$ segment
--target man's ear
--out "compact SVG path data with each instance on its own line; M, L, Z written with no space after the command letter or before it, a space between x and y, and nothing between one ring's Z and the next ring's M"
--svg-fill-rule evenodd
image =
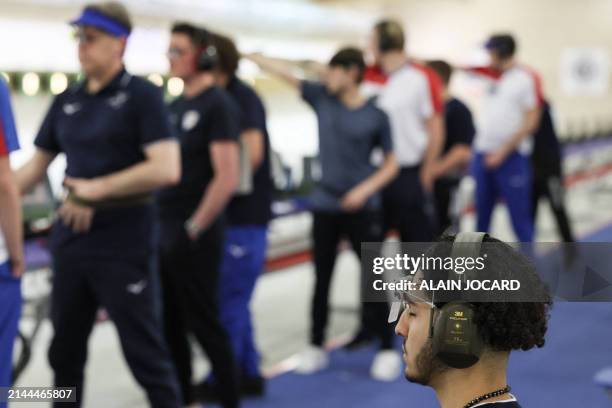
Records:
M360 72L358 67L353 65L348 68L348 71L354 83L359 84L360 82Z
M120 37L119 40L121 47L120 55L122 58L125 54L125 53L127 46L127 37Z

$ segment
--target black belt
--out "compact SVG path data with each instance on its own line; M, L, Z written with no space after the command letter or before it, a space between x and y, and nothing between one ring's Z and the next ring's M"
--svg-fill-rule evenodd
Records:
M403 173L417 173L420 171L421 167L421 163L419 163L419 164L407 166L401 166L400 168L400 172Z
M109 209L124 208L148 205L153 203L153 196L150 194L143 194L107 199L106 200L94 201L84 199L77 196L73 193L69 192L66 199L78 204L94 208L95 209Z

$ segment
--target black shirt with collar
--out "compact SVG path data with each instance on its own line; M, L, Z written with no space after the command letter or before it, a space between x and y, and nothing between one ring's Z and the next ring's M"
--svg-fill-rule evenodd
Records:
M267 130L265 109L260 98L252 88L234 76L229 82L226 89L236 102L240 109L240 132L255 129L261 131L263 138L263 160L253 175L253 188L251 194L235 196L228 206L227 213L228 225L266 225L271 217L272 183L270 168L270 142Z
M158 195L158 201L161 219L171 219L184 221L193 215L214 175L210 154L210 144L219 141L238 141L239 135L239 111L231 97L226 91L214 85L196 96L188 98L183 96L176 99L169 105L170 117L170 122L174 132L178 137L181 147L181 180L179 184L162 190Z
M38 147L53 154L64 153L66 158L66 175L77 178L95 178L122 170L145 160L144 148L149 144L172 137L161 89L145 79L133 76L123 69L103 89L95 93L89 93L86 88L86 81L73 85L55 98L42 124L34 143ZM60 220L55 223L52 235L52 248L86 256L93 254L140 256L151 248L153 210L151 204L135 207L115 209L96 210L90 231L84 234L76 234Z

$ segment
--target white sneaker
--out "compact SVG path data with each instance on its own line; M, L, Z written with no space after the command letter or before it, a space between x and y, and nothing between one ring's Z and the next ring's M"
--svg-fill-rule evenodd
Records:
M398 352L393 350L381 350L376 355L371 366L370 373L371 377L377 380L386 382L393 381L399 377L401 373L401 358Z
M608 367L601 370L596 374L594 379L597 384L605 387L611 390L612 390L612 367Z
M300 353L298 363L295 372L301 374L310 374L326 369L329 363L329 358L327 352L323 348L310 345L307 349Z

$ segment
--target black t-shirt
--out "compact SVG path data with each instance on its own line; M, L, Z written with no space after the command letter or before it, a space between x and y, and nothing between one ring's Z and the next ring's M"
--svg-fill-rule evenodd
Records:
M149 144L171 137L171 131L161 89L144 79L133 76L123 70L96 94L87 93L85 82L74 85L55 98L42 124L34 143L38 147L51 153L65 153L67 163L66 175L78 178L95 178L122 170L145 160L144 148ZM76 253L86 256L94 254L140 256L150 248L151 227L153 214L151 205L128 208L96 210L90 231L84 234L76 234L59 219L54 226L51 241L53 249Z
M445 105L445 127L446 131L445 142L443 149L443 154L447 153L455 146L459 144L471 145L475 134L475 128L470 110L466 105L456 98L450 98ZM458 183L462 175L461 170L454 173L445 175L436 181L436 187L447 186L449 182L454 185Z
M264 153L262 162L253 175L253 189L250 194L237 196L232 199L226 211L228 224L233 225L266 225L271 217L272 180L271 180L269 151L270 147L269 136L267 131L265 110L262 101L252 88L234 76L227 85L227 90L237 103L240 109L240 131L256 129L262 132L264 139Z
M532 155L532 162L534 170L534 175L537 177L552 175L561 175L561 149L554 126L549 105L546 101L543 107L540 125L538 129L533 136L534 141Z
M445 105L445 117L446 137L443 152L446 153L456 144L462 144L471 145L475 132L475 128L470 110L466 105L456 98L450 98Z
M187 220L197 208L209 183L214 175L210 154L210 146L213 142L226 140L237 141L239 136L238 118L238 108L227 92L217 87L211 87L194 97L190 98L180 97L173 101L169 106L171 125L180 142L181 148L181 179L179 184L162 190L158 195L160 218Z

